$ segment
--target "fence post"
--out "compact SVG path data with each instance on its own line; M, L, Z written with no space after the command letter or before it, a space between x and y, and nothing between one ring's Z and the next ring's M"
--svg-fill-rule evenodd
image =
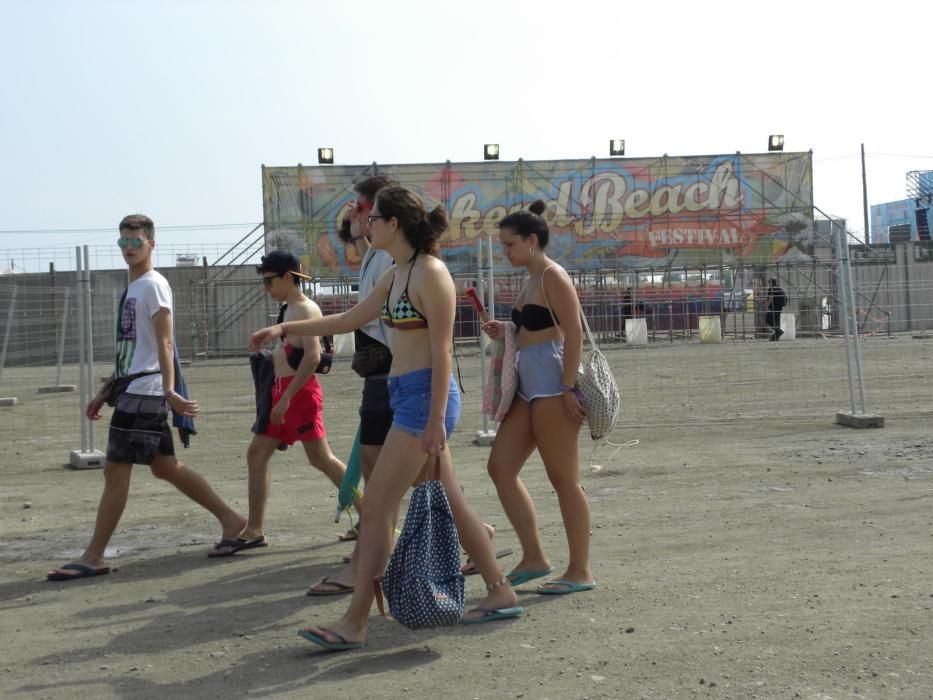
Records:
M477 274L476 278L477 286L476 291L480 300L484 299L484 275L483 236L478 236L477 241ZM478 338L480 361L481 385L482 395L485 395L485 391L487 379L486 364L485 338L482 329L482 324L480 320ZM476 445L487 446L492 444L497 433L493 430L489 430L488 417L485 412L482 412L482 430L476 433L474 441ZM489 263L491 267L491 246ZM490 310L490 314L494 319L494 313Z
M837 412L835 423L857 428L884 427L884 416L867 414L865 410L863 381L859 340L857 313L855 309L855 300L849 261L847 241L842 240L847 233L843 227L834 227L837 234L835 238L838 274L840 289L838 294L843 310L844 336L846 351L851 412ZM861 412L856 414L855 407L854 382L859 381L861 400ZM852 354L849 344L850 329L852 331L855 348L857 377L853 377Z
M7 320L2 347L0 351L0 376L1 378L5 363L10 335L14 318L14 313L18 288L15 284L11 286L11 297L8 311ZM4 397L0 399L0 406L10 406L15 405L19 402L16 397Z
M95 396L93 336L93 320L91 292L89 246L84 244L83 249L84 258L83 283L83 292L85 299L85 312L87 355L88 401ZM88 452L95 452L94 442L95 438L95 427L93 421L88 421Z
M8 347L13 323L18 287L14 284L11 288L11 297L7 317L7 323L5 329L2 347L0 351L0 379L4 370Z
M89 336L91 332L90 318L91 314L89 261L88 246L84 245L83 264L81 246L76 246L76 286L78 303L79 373L81 444L80 450L71 450L69 457L69 466L78 469L102 468L105 454L93 448L93 424L85 415L85 408L95 394L93 380L93 341ZM90 448L87 440L90 433ZM86 288L81 286L86 282Z

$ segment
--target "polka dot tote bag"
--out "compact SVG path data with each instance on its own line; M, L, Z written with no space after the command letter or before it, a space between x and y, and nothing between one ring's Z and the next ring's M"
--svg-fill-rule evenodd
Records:
M618 420L621 409L621 397L618 385L607 359L597 346L580 303L580 318L591 347L591 351L579 369L577 385L583 406L587 413L586 421L592 438L595 442L606 437L614 428ZM543 278L549 267L542 272L541 279L542 294L555 326L563 333L547 299Z
M407 627L415 629L454 625L459 622L464 610L464 578L460 570L460 545L452 514L442 483L439 479L439 458L434 465L434 478L420 482L413 491L402 531L381 581L381 588L388 602L390 615Z
M582 397L582 402L587 412L587 421L592 440L598 440L608 435L616 425L621 407L621 399L619 389L610 366L605 356L596 346L585 315L581 310L581 319L591 346L591 350L578 376L578 387Z

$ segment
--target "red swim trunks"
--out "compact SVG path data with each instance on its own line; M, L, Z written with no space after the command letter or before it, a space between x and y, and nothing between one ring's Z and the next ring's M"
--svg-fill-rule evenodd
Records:
M316 377L312 376L291 398L283 424L275 425L270 421L264 435L291 446L297 441L309 441L323 439L326 435L323 417L323 396L321 387ZM293 380L294 376L275 378L272 389L272 407L276 405L285 390Z

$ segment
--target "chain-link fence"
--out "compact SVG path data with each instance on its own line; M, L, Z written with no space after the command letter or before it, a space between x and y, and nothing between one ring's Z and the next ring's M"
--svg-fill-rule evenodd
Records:
M622 424L646 421L753 420L791 416L823 417L848 407L848 374L837 269L813 261L787 265L627 271L570 272L597 341L619 373L626 406ZM78 293L73 271L0 276L0 399L7 399L0 432L10 445L35 440L61 442L63 449L75 447L82 408L73 387L79 384ZM870 409L891 412L927 412L932 385L927 370L933 349L933 260L922 243L897 244L892 260L856 260L853 266L854 293ZM253 412L253 396L245 346L251 331L273 322L278 305L266 294L252 264L162 269L174 288L176 337L189 382L205 409L205 420ZM125 269L91 271L93 376L97 382L111 372L116 308L126 283ZM459 302L455 330L459 358L470 367L478 357L480 328L475 312L462 293L477 280L458 275ZM317 279L305 289L328 314L345 310L355 302L354 278ZM786 333L777 344L767 342L766 284L773 277L789 296L781 320ZM506 319L525 279L520 273L497 273L494 279L495 316ZM358 401L358 380L338 357L329 400ZM709 387L730 386L730 401L707 402ZM872 402L873 388L884 386L884 396L898 396L881 407ZM794 398L775 408L773 396L789 394ZM478 387L466 399L479 402ZM348 343L338 343L338 350L348 352ZM634 327L643 337L627 335Z

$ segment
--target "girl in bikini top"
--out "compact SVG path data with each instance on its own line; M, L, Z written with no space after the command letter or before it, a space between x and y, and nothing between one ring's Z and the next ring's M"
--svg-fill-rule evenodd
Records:
M380 316L381 320L389 327L401 331L428 328L427 320L423 315L413 304L409 296L409 287L411 276L417 256L417 251L412 258L406 285L392 310L389 309L389 303L394 285L394 277Z
M511 314L511 319L519 332L523 327L529 331L541 331L555 326L556 317L547 306L530 303L524 303L521 308L513 307ZM540 280L541 290L546 299L543 277L548 267L542 271ZM524 291L518 296L531 296Z

